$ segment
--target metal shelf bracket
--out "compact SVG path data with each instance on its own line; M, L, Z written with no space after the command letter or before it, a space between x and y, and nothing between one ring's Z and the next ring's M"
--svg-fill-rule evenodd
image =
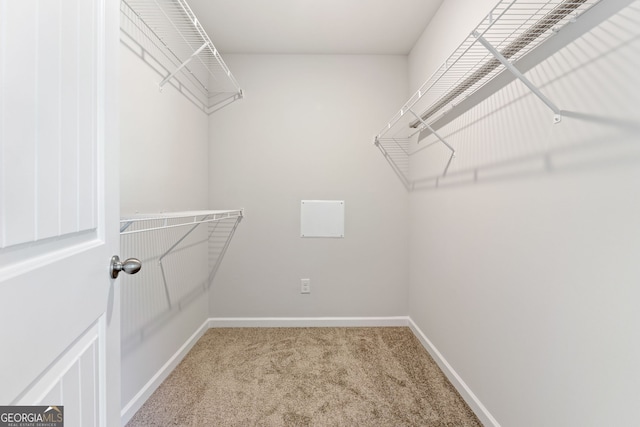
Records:
M411 109L408 109L409 112L427 129L441 142L451 151L451 154L443 172L443 176L445 176L452 161L455 156L455 149L451 145L447 143L445 139L440 136L432 127L417 114Z
M171 73L161 81L159 85L162 91L163 86L181 70L187 65L196 57L208 46L209 46L209 42L205 42L201 47L196 50L193 54L184 61Z
M534 84L525 76L506 58L490 43L475 30L472 34L497 60L517 78L528 87L530 91L554 112L553 122L556 124L560 123L562 119L561 110L548 98L540 91L538 87Z

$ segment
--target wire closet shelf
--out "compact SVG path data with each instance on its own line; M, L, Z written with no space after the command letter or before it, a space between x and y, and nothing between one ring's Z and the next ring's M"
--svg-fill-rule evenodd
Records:
M180 300L179 295L183 284L184 269L196 271L204 267L195 265L206 254L198 250L206 242L206 252L215 259L204 260L209 264L210 270L207 275L206 284L212 283L237 228L244 215L242 208L234 210L220 210L192 211L152 214L138 214L121 218L120 224L121 245L136 254L141 253L147 260L154 259L158 261L156 265L151 264L143 270L148 271L150 277L156 277L163 285L165 299L169 308L173 307L176 298ZM127 279L144 281L144 277L135 276ZM170 259L174 259L166 267L164 261ZM185 251L183 258L179 258L179 253Z
M567 24L576 20L581 15L601 0L501 0L443 63L409 99L374 138L374 142L387 158L398 156L399 160L393 160L397 170L404 176L408 173L408 146L412 138L424 131L433 134L452 152L444 174L456 152L437 132L432 125L455 108L462 100L466 99L499 74L505 71L513 73L520 80L554 112L553 119L556 124L561 121L560 110L525 77L513 64Z
M197 18L185 0L121 0L121 14L123 21L121 28L134 28L151 42L163 54L162 62L167 63L170 68L160 83L160 89L173 79L185 78L206 100L209 108L222 103L242 98L243 93L237 81L227 66Z
M221 210L189 211L168 213L148 214L139 214L122 217L120 221L120 235L127 235L180 227L195 226L202 224L214 222L232 218L240 219L244 216L242 208L234 210Z

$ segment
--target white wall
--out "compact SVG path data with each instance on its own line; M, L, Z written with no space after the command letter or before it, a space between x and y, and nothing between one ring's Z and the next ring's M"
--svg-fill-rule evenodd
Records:
M408 308L408 200L406 192L372 144L372 138L380 124L385 122L407 95L407 58L402 56L292 55L225 55L225 60L246 91L247 97L210 117L210 199L212 208L243 207L246 212L213 285L211 295L211 315L216 317L381 316L406 315ZM300 239L300 203L301 199L327 199L346 200L346 237L342 239ZM300 295L300 278L311 278L311 295Z
M124 215L139 212L162 212L201 209L206 209L208 194L208 169L207 116L186 98L180 94L168 83L161 92L158 85L160 77L123 43L122 47L120 120L121 132L121 210Z
M640 153L640 79L637 71L640 64L640 3L635 4L554 55L526 74L566 112L562 124L552 125L552 113L518 83L512 83L440 131L458 151L448 179L440 179L437 186L431 177L441 173L446 161L437 144L412 158L412 175L420 184L410 197L410 315L494 417L502 426L576 426L635 425L640 416L638 382L640 375L640 313L635 305L640 299ZM415 89L475 26L494 1L446 1L409 57L411 89Z
M121 208L123 216L139 212L146 213L206 209L208 204L208 116L168 84L161 93L157 85L162 78L124 43L121 47L120 105L121 151ZM188 242L190 255L184 249L165 262L172 304L169 308L157 262L159 254L168 248L178 236L172 231L122 237L122 257L134 256L143 260L143 268L137 275L122 277L122 403L126 405L134 396L202 324L208 315L208 301L201 285L207 273L207 245L195 239ZM197 259L201 261L190 270L186 262Z

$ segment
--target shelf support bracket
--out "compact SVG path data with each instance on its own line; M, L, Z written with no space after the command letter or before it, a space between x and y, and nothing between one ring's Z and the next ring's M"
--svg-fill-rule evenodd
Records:
M443 176L445 176L452 161L455 156L455 149L450 145L426 122L417 114L411 109L408 109L409 112L426 128L434 135L451 151L451 155L443 172Z
M168 81L172 78L183 68L187 65L209 45L209 44L210 43L206 42L199 48L188 58L175 70L162 80L159 85L161 89Z
M120 230L120 234L121 233L125 231L131 226L133 222L131 221L130 221L123 224L121 224Z
M418 121L422 124L433 134L450 150L455 154L455 149L452 147L427 123L418 115L411 109L407 110L418 119Z
M472 35L503 65L517 78L528 87L531 92L536 96L554 112L553 120L554 124L560 123L562 118L560 109L548 98L526 77L506 58L490 43L475 31Z
M209 274L208 284L211 285L215 277L232 239L234 235L239 224L243 218L243 216L238 216L219 254L216 262ZM210 239L215 230L215 226L214 229L209 235Z
M162 277L164 285L165 294L169 307L172 308L172 305L167 282L163 264L162 262L165 257L175 248L191 234L201 223L197 221L197 217L194 217L194 225L176 242L167 250L159 257L158 263L160 267ZM202 220L206 219L211 215L206 215Z

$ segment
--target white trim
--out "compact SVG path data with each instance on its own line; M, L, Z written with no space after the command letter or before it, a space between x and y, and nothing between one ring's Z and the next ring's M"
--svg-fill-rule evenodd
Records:
M474 412L484 426L500 427L499 423L471 390L439 351L414 322L411 318L408 318L408 325L414 334L436 362L440 368L461 396Z
M18 249L12 248L13 245L2 249L9 249L5 256L0 257L0 261L5 265L0 268L0 283L11 279L76 255L84 253L96 248L102 247L105 242L101 239L96 237L95 230L85 230L51 238L33 242L28 246L22 246ZM60 242L64 242L64 246L60 248L54 248L54 244L59 246ZM12 257L12 250L15 250Z
M209 328L229 328L252 327L392 327L409 326L410 319L406 316L397 316L393 317L292 317L238 318L212 318L208 319Z
M121 410L121 421L123 426L127 424L130 420L160 385L178 365L195 344L204 334L208 328L209 321L207 319L196 331L157 372L142 388Z

